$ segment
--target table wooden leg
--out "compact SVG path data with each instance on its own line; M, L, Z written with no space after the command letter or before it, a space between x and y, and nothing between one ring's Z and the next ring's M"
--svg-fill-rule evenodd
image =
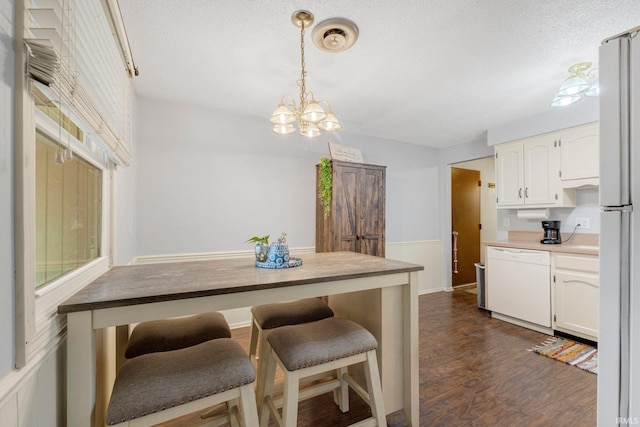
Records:
M404 360L403 367L404 371L403 392L404 397L403 408L406 421L408 426L419 426L419 342L418 287L418 279L417 272L411 272L409 279L409 283L403 287L403 305L404 309L403 322L403 354Z
M95 339L92 327L92 317L90 311L68 313L67 318L67 423L68 427L81 427L94 426L94 417L95 395L94 380L96 371L95 360Z

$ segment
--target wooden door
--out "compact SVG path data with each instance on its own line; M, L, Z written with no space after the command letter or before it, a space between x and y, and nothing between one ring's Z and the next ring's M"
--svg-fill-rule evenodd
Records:
M374 255L384 257L385 204L384 189L384 169L361 169L359 177L360 181L359 190L360 190L358 210L360 217L360 232L359 241L360 245L359 252L366 254Z
M333 213L333 220L336 221L334 238L335 240L334 251L347 251L360 252L360 216L358 212L358 207L360 196L359 184L360 182L359 176L360 172L358 168L346 166L334 166L334 181L335 213Z
M475 271L475 263L480 261L480 194L481 184L479 171L451 168L452 227L452 285L456 286L476 282ZM453 233L457 233L457 252L454 246Z

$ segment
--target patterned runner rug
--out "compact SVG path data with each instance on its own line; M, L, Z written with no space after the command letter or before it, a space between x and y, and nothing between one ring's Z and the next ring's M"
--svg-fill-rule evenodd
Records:
M598 357L597 348L561 337L553 337L528 350L571 365L576 366L591 373L598 374Z

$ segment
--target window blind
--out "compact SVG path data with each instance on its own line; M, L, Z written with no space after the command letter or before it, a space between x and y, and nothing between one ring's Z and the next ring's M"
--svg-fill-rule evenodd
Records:
M122 53L123 42L114 29L123 27L116 0L30 0L26 11L29 24L23 39L28 48L26 75L47 88L51 93L52 101L60 103L59 108L70 113L86 127L86 131L99 141L116 163L127 167L131 161L131 109L132 77L135 69L130 52ZM113 24L114 15L121 21Z

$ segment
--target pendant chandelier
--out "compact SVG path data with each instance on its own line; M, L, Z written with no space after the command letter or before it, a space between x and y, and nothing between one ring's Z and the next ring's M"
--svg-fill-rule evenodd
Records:
M307 92L306 85L306 79L304 42L305 30L313 24L314 18L310 12L303 10L298 10L292 14L291 19L293 24L301 29L300 36L301 60L301 76L297 83L300 90L298 106L291 95L284 95L269 121L274 125L273 132L280 135L286 135L295 132L294 124L297 120L300 135L307 137L316 137L321 135L323 131L327 132L341 130L341 125L331 109L329 102L322 100L316 100L312 92ZM320 104L326 105L326 112Z

